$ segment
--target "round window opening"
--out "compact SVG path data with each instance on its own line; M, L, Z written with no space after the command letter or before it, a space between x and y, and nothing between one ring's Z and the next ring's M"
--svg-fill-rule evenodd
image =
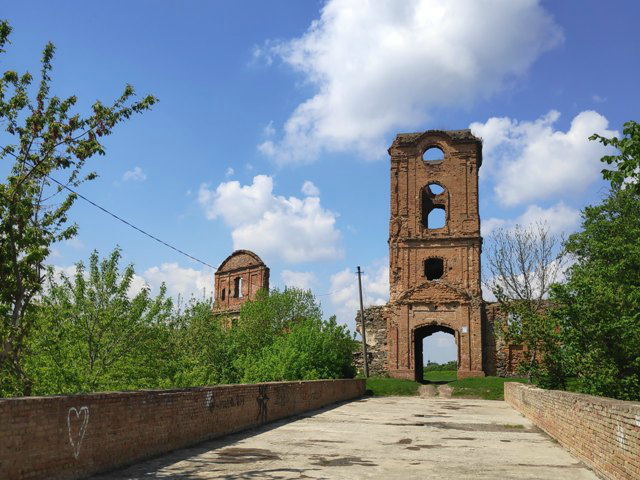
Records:
M444 273L444 263L442 259L438 258L430 258L425 261L424 265L425 269L425 275L428 280L434 280L438 279L442 277Z
M444 160L444 151L437 147L430 147L426 149L423 155L423 160L427 163L435 163L440 162Z

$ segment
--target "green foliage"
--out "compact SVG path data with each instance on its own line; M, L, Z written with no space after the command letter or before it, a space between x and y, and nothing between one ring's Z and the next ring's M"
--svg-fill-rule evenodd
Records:
M44 282L44 262L55 242L71 238L77 233L77 225L68 223L68 213L76 198L75 194L68 193L63 186L74 186L97 177L95 173L82 174L86 160L94 156L106 154L102 140L111 134L115 126L137 113L147 110L157 101L155 97L148 96L137 102L133 102L134 91L130 84L126 86L121 96L108 106L98 101L93 104L91 114L85 115L71 112L78 99L74 96L62 99L50 93L52 64L55 48L50 42L43 49L39 82L33 86L34 77L28 72L21 74L8 69L0 77L0 122L6 144L0 146L0 160L11 160L6 180L0 183L0 391L18 394L30 394L32 382L24 370L25 349L33 322L38 316L33 313L35 299L41 293ZM11 30L7 21L0 21L0 53L4 52Z
M610 181L613 189L620 189L626 182L632 185L633 189L640 193L640 124L634 121L629 121L624 124L623 133L623 138L619 139L616 136L611 139L595 134L588 139L593 140L597 140L606 146L612 146L619 150L619 155L608 155L603 157L602 161L610 165L615 164L616 168L611 170L607 169L602 170L603 178Z
M496 336L506 344L525 346L524 361L519 364L520 373L526 375L529 382L533 381L541 383L550 388L564 388L564 363L562 357L564 352L557 322L554 316L549 315L547 297L553 284L560 279L568 260L565 251L560 248L561 238L551 235L547 226L542 223L528 228L517 226L512 230L498 229L489 239L487 251L490 278L488 285L498 300L500 311L496 326Z
M255 355L244 355L243 382L279 381L292 380L310 380L336 378L351 378L356 374L352 359L353 341L346 327L338 325L333 315L327 322L316 319L305 319L292 324L288 333L277 336L272 344L266 346Z
M454 381L457 379L457 370L425 370L423 376L424 381L428 383L442 383Z
M134 296L130 290L135 274L132 264L120 270L121 250L115 249L109 257L101 260L96 251L90 256L88 268L79 262L72 277L49 269L47 286L31 313L33 328L26 344L25 373L33 380L32 393L40 395L148 388L166 388L227 383L354 377L355 371L352 360L353 340L346 327L337 325L335 317L323 322L321 310L311 292L293 289L260 293L256 300L245 303L235 327L227 318L212 314L212 301L191 299L184 308L175 308L166 296L164 284L156 297L152 297L147 286ZM0 391L1 396L15 395L13 390Z
M493 377L489 376L487 377L476 377L457 380L448 384L453 390L452 396L456 397L473 398L478 398L488 400L504 400L504 383L509 382L519 382L523 383L528 380L524 378L513 378Z
M370 377L366 379L366 389L371 392L374 396L411 396L416 395L420 384L414 381L401 379L382 377Z
M120 250L115 249L108 258L100 260L96 251L91 254L88 269L81 263L77 263L75 275L71 278L60 273L61 280L57 282L52 268L48 274L48 288L39 307L33 314L37 316L28 346L31 353L26 360L26 369L30 377L36 380L33 386L33 394L55 394L156 387L161 385L165 367L165 350L170 334L169 321L172 309L172 302L166 298L164 285L156 298L151 297L148 288L144 288L134 296L129 296L134 275L133 265L128 265L121 274L119 270Z
M571 267L566 284L555 286L553 290L554 315L560 325L570 367L577 374L576 387L582 392L629 400L640 400L640 193L634 188L615 188L602 204L585 208L583 212L582 231L574 234L568 240L566 248L575 257L576 263Z

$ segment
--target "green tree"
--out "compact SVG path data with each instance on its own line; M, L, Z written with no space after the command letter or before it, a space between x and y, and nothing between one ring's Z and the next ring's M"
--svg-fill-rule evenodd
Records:
M174 349L176 366L173 381L175 386L184 387L196 385L206 385L235 383L239 382L239 374L235 362L237 346L234 340L234 332L223 327L226 323L226 319L213 315L212 310L213 304L211 300L199 300L191 299L183 312L175 312L177 329L171 339L176 345Z
M75 274L72 278L49 269L48 286L34 315L38 316L28 346L31 353L25 362L27 371L34 380L33 394L56 394L172 386L167 379L172 373L166 362L172 361L171 328L172 301L166 298L164 284L156 297L152 298L148 287L144 287L137 293L131 292L135 274L133 265L127 265L121 273L119 267L121 254L119 249L115 249L108 258L100 260L97 251L91 254L87 270L81 261L77 264Z
M0 78L0 120L7 143L0 147L0 160L11 161L6 180L0 184L0 393L28 395L31 391L31 382L23 368L24 349L35 315L30 315L35 298L41 293L44 280L44 262L53 243L75 236L78 226L68 223L68 212L77 197L65 191L64 186L74 186L96 177L95 173L82 174L85 162L95 155L105 155L102 139L111 134L116 125L137 113L147 110L156 102L155 96L147 96L139 101L133 101L134 91L130 85L126 86L122 95L109 106L97 101L93 104L91 114L85 115L71 112L77 100L75 96L62 99L51 94L50 89L54 46L49 42L43 50L39 83L32 86L33 78L29 72L21 74L11 70L5 71ZM4 52L12 28L7 21L0 21L0 53Z
M282 291L275 289L269 291L263 290L258 293L254 301L245 302L242 306L236 328L233 329L234 340L238 344L239 355L254 354L265 346L273 343L276 337L291 329L293 325L303 320L311 320L318 321L322 320L322 311L311 291L294 288L287 288Z
M571 366L578 377L577 388L582 392L628 400L640 400L640 192L633 185L626 188L614 188L602 204L585 208L582 214L582 231L570 236L565 248L577 260L569 271L567 283L553 287L552 300L555 306L553 313L561 326L562 339L565 344Z
M630 184L638 192L640 192L640 124L634 121L629 121L624 124L623 131L623 138L619 139L617 137L607 138L597 134L593 134L589 139L600 141L603 145L614 147L620 152L616 155L610 155L604 156L601 160L610 165L614 164L616 169L602 169L603 178L610 181L613 188L621 188L626 183Z
M283 291L276 289L260 292L254 301L247 302L242 306L239 319L236 326L230 330L229 335L234 347L237 381L262 381L297 380L323 378L336 378L353 375L353 340L344 326L338 326L333 316L327 323L322 320L322 311L311 291L292 288L287 288Z
M276 337L274 341L252 356L243 357L243 382L309 380L338 378L352 378L355 374L352 355L354 342L345 326L337 325L336 319L333 315L328 321L313 319L305 319L295 323L287 333Z

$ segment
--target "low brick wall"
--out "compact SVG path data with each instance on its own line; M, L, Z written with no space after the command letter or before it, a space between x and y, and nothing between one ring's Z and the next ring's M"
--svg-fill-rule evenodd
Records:
M587 464L598 474L607 479L617 479L634 480L640 479L640 403L620 401L606 398L568 392L542 389L514 382L504 383L504 395L507 402Z
M231 385L174 390L115 392L80 395L0 399L0 479L75 479L110 470L202 441L253 427L282 418L361 396L365 391L364 380L323 380L303 382L289 382L243 385Z

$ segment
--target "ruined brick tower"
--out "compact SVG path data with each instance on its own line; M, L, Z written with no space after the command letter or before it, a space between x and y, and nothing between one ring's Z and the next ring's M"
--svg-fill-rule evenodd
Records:
M431 130L423 133L398 134L389 150L391 161L391 212L389 229L390 299L387 309L387 367L392 377L422 380L423 351L423 338L441 330L454 335L458 349L458 377L484 376L482 361L482 306L480 264L481 244L478 198L478 170L482 162L482 143L468 130L444 131ZM433 149L441 154L441 158L430 160Z
M242 304L248 300L253 300L260 289L269 289L269 269L256 253L246 250L236 250L223 261L216 271L214 290L215 294L214 313L223 313L234 314L240 311Z

